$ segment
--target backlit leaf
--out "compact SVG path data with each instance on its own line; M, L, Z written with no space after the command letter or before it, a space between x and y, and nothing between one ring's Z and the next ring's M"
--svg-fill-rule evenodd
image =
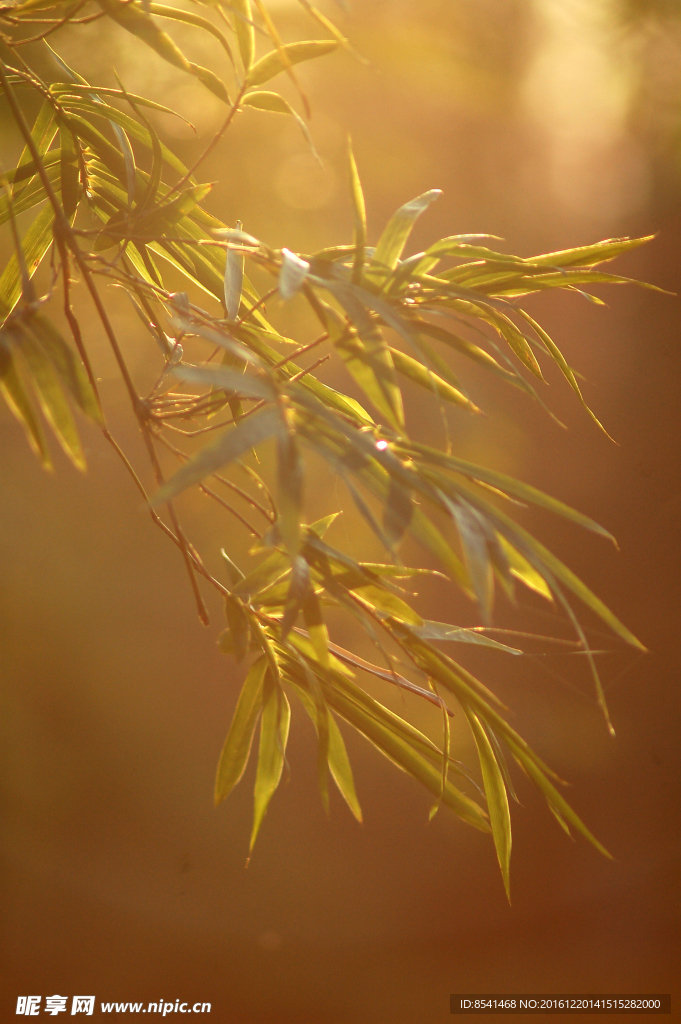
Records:
M238 458L280 430L281 421L278 412L271 408L267 408L243 420L236 426L225 431L211 444L206 446L187 462L159 491L152 504L158 505L170 500L188 487L199 482L209 475Z
M512 839L510 814L504 778L487 735L480 721L473 711L464 707L474 737L478 752L494 841L507 896L510 902L510 880L509 876Z
M328 54L337 48L338 44L336 40L313 40L288 44L283 47L288 63L292 65ZM284 70L286 66L279 51L275 49L256 62L250 69L247 76L247 83L249 87L258 86L268 81Z
M415 222L434 200L438 199L443 191L439 189L432 189L399 208L389 221L380 238L373 257L373 261L394 269L402 253Z
M250 850L252 851L263 819L273 795L279 783L283 769L290 722L290 706L282 688L268 671L265 677L263 692L263 706L260 730L259 752L254 794L254 819L250 842Z
M262 706L263 682L267 667L267 660L261 656L250 669L242 688L219 761L215 785L215 801L216 805L226 798L243 776L248 760L257 719Z

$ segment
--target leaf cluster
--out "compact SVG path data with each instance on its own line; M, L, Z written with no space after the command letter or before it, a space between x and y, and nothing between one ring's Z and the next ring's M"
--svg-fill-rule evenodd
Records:
M76 467L86 467L73 405L105 431L145 498L149 492L106 426L90 356L70 300L75 275L89 294L115 357L146 445L155 489L150 514L181 551L202 619L208 621L200 581L221 593L227 617L222 649L250 662L218 768L215 800L225 799L243 775L259 724L252 847L285 763L292 697L297 698L317 731L319 788L326 806L330 775L354 815L362 816L338 719L348 724L431 793L434 813L441 804L493 838L507 892L511 847L509 759L534 781L566 832L572 827L605 852L561 795L559 779L508 723L502 703L447 652L453 642L486 645L516 657L523 652L489 638L496 587L514 601L518 584L562 607L591 666L599 704L610 722L594 659L572 604L576 597L626 643L641 648L639 641L574 573L513 518L519 504L533 504L611 540L609 533L585 515L518 480L409 437L402 390L419 388L441 407L444 423L451 405L474 417L481 412L460 376L471 362L539 403L545 365L555 364L590 417L603 429L584 401L577 375L556 343L523 307L525 296L561 288L599 303L590 286L632 282L602 267L647 239L612 239L526 259L499 252L491 235L453 235L405 258L412 227L441 193L434 188L399 208L370 247L362 186L351 149L348 155L349 194L354 213L353 241L304 254L278 249L216 219L203 206L211 187L196 176L202 161L245 107L295 118L308 139L309 103L295 70L300 63L349 45L339 29L306 0L299 1L327 38L283 43L264 0L220 1L199 13L140 0L29 0L2 10L5 53L0 73L5 100L26 145L15 168L6 177L0 219L14 234L14 254L0 276L0 390L46 468L52 465L43 418ZM226 105L224 123L194 166L187 168L162 141L147 113L171 109L125 89L93 85L66 64L46 40L58 29L106 17L183 73L194 76ZM308 456L320 457L344 483L352 502L387 554L383 564L360 562L324 538L334 516L308 526L303 515ZM245 573L225 554L224 578L211 576L180 523L174 499L197 486L255 538L256 567ZM398 549L408 533L435 559L448 579L477 603L483 626L475 631L420 618L407 583L433 570L403 566ZM151 393L140 395L126 364L106 307L123 290L158 350L159 378ZM360 674L384 680L434 705L442 716L442 743L435 742L369 693ZM189 60L162 24L188 24L219 40L231 69L228 81ZM319 323L320 334L310 341L285 338L266 316L267 302L303 299ZM330 607L348 615L367 633L382 665L371 663L332 642L327 622ZM481 789L452 753L449 721L457 706L468 722L479 760ZM361 402L324 384L314 371L328 357L341 361L362 392ZM46 81L23 57L26 44L48 49L54 80ZM283 73L295 84L304 114L267 85ZM263 480L255 451L263 444L275 446L275 480ZM48 255L53 274L48 295L37 296L32 276ZM47 312L59 293L72 340L66 341ZM166 479L161 453L168 450L182 465ZM20 240L15 218L32 209L35 218ZM26 113L37 93L41 107L31 126ZM186 290L171 291L166 281L180 273ZM208 440L197 449L185 439L206 433ZM258 57L256 42L262 37L271 47ZM255 288L264 273L271 288Z

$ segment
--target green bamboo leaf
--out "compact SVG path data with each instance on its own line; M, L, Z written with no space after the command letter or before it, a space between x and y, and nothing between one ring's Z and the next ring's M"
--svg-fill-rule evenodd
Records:
M24 177L19 174L13 176L7 175L7 179L10 184L13 179L24 186L20 189L16 186L12 193L19 192L17 200L12 194L12 206L15 217L21 213L33 208L46 200L47 194L41 179L37 176L31 174L31 170L29 166ZM59 195L61 182L60 169L60 150L53 150L45 161L45 171L55 194ZM0 196L0 224L6 223L10 218L9 197L5 194Z
M333 23L327 18L315 7L306 0L298 0L311 16L315 20L339 42L339 44L355 55L347 40ZM344 0L340 0L340 6L344 7L347 11ZM367 63L359 57L361 63Z
M168 233L173 233L180 220L185 220L198 204L203 201L212 189L212 184L205 184L197 186L193 186L182 191L173 199L167 202L162 202L141 215L137 215L135 219L135 231L140 234L149 235Z
M45 161L49 148L52 143L57 132L57 125L54 107L46 100L42 105L31 131L31 136L41 158ZM15 212L21 212L18 204L25 191L31 183L31 177L38 174L29 145L25 145L16 167L8 179L15 186L12 190L12 196Z
M297 555L301 540L300 529L302 506L303 478L303 465L300 457L292 423L289 414L287 429L280 429L277 438L277 472L278 478L279 516L277 523L283 540L292 559Z
M424 334L440 341L512 383L518 383L522 380L517 373L503 367L487 352L474 343L455 334L436 324L431 323L420 318L410 319L410 325L420 334Z
M188 487L199 482L222 467L239 458L248 451L277 433L281 428L281 419L276 409L267 408L243 420L236 426L225 431L211 444L203 448L167 481L157 494L152 503L155 506L170 500Z
M392 270L396 267L415 222L434 200L438 199L443 191L439 189L432 189L399 208L389 221L380 238L373 257L373 261L388 267Z
M332 777L351 812L358 821L362 824L362 811L356 793L353 775L343 738L339 728L333 716L329 713L328 718L329 739L328 746L328 764ZM296 690L303 706L311 719L316 729L318 720L317 709L314 701L306 691L296 685Z
M499 312L495 312L493 318L494 324L499 333L507 342L512 350L526 367L539 379L544 380L539 364L527 340L510 318Z
M140 8L126 4L118 0L98 0L100 6L105 13L125 29L135 35L156 52L166 61L186 72L190 71L190 64L170 36L158 27L151 17Z
M504 737L514 757L535 783L545 796L550 807L564 828L568 822L601 853L610 860L612 856L592 834L556 788L550 781L534 760L511 739Z
M557 364L573 390L577 395L583 407L595 424L612 440L607 431L586 403L583 397L573 371L567 363L562 353L544 329L525 311L518 308L517 312L530 324Z
M424 623L420 615L405 602L396 595L378 585L372 584L367 584L353 587L351 591L376 610L381 617L390 616L416 627L421 627Z
M498 859L507 896L510 903L510 860L512 843L510 814L504 777L497 761L494 751L484 728L475 713L469 707L464 707L474 738L478 752L494 841Z
M93 389L89 378L80 360L67 344L52 322L40 313L32 313L23 319L24 327L32 333L52 362L61 379L84 414L100 426L105 423L98 399Z
M414 382L439 397L465 408L474 413L480 413L480 409L463 394L436 374L429 370L418 361L391 346L390 352L395 369Z
M53 364L35 337L19 320L12 325L11 332L16 341L16 348L25 362L41 408L63 450L77 468L84 471L86 466L83 450L71 409L62 388Z
M421 626L412 627L412 632L423 639L427 640L460 642L489 647L516 655L521 655L523 652L494 640L475 630L464 628L430 620L426 620Z
M498 535L499 541L507 557L511 574L532 590L549 601L553 601L553 595L551 589L544 578L504 536Z
M362 280L367 234L365 200L350 140L348 137L348 156L350 183L350 190L353 208L354 222L354 237L353 241L354 249L352 280L354 284L361 284Z
M255 48L255 35L250 0L231 0L230 7L235 11L234 26L245 73L248 73L253 63Z
M368 292L340 282L333 282L326 280L324 285L340 302L353 322L354 330L331 319L328 324L330 337L340 352L348 369L373 403L397 430L404 426L404 415L401 392L397 383L390 350L379 327L374 322L363 300L366 296L368 302L374 301Z
M334 40L311 40L288 44L282 47L289 66L328 54L338 47L338 42ZM279 50L275 49L256 62L249 70L247 76L247 83L250 88L261 85L286 69L286 65Z
M248 760L257 719L262 706L264 677L267 670L267 660L261 656L250 668L240 694L227 737L223 747L218 766L215 785L215 801L216 805L226 798L243 776Z
M259 593L257 600L258 607L268 602L268 598L272 600L273 591L281 593L280 605L283 609L283 614L280 630L280 638L283 643L295 623L304 601L311 587L309 566L304 556L298 555L291 560L291 574L289 583L282 582Z
M195 127L188 121L170 107L135 93L119 88L97 86L95 91L94 87L84 82L52 83L49 87L50 93L59 99L61 106L68 110L76 103L84 103L84 109L91 109L94 103L103 103L101 96L108 96L120 99L131 98L137 106L143 106L164 113L178 117L186 123L188 127ZM173 9L178 15L188 13Z
M542 264L553 267L566 266L593 266L613 259L623 253L653 240L655 235L636 238L627 238L609 239L587 246L559 251L530 258L528 262L535 264Z
M27 393L14 361L8 339L0 332L0 390L10 410L23 427L30 445L35 453L39 457L44 468L49 470L53 468L49 451L40 420Z
M50 206L46 206L31 224L22 242L22 247L28 274L32 277L49 248L52 241L52 226L54 219L54 213ZM0 277L0 316L7 317L22 295L22 283L21 272L16 254L13 254Z
M383 528L392 548L399 543L408 529L412 521L414 512L414 506L410 489L404 486L402 482L397 480L394 476L390 476L383 514Z
M371 331L364 333L363 339L353 332L336 340L335 344L342 357L347 369L377 410L383 415L390 424L399 429L403 424L404 417L401 394L396 381L394 365L390 348L385 341L379 328L373 326Z
M229 104L229 98L224 85L214 74L207 69L189 61L167 33L160 29L147 12L122 0L97 0L104 12L122 27L137 37L170 64L196 77L219 98Z
M66 128L60 128L60 171L62 204L67 218L71 219L77 208L81 193L77 143L72 133Z
M263 692L263 708L260 729L259 753L254 794L254 818L249 849L252 851L263 819L271 799L279 783L283 769L290 722L290 707L284 691L268 671L265 677Z
M245 578L245 574L241 570L233 561L229 556L225 550L221 547L220 553L226 563L228 572L232 586L236 586Z
M245 259L243 253L230 248L226 253L224 284L224 300L227 320L232 322L238 319L240 305L243 288L244 266ZM237 221L237 230L241 229L241 222Z
M472 248L471 243L475 242L479 239L484 239L503 240L498 236L487 234L461 234L446 237L439 240L428 248L425 252L425 257L431 257L456 256L461 253L468 253ZM518 258L512 257L506 257L501 254L500 258L513 260ZM484 249L484 253L490 250Z
M615 544L615 539L608 531L593 520L560 501L521 481L502 473L459 458L415 442L399 442L395 445L398 451L403 451L411 457L450 469L467 477L474 481L480 481L522 500L546 509L606 538Z
M203 31L212 35L218 40L234 66L233 55L227 39L222 31L207 19L188 11L153 2L148 4L147 13L174 20L180 21L199 28Z
M262 590L272 585L290 571L291 565L290 560L286 554L275 549L250 573L234 586L233 593L247 601Z
M154 138L149 130L129 115L100 100L95 101L78 98L77 102L67 101L69 116L68 121L70 129L92 148L103 165L118 183L127 181L128 169L124 152L119 150L86 118L76 111L80 111L105 120L116 126L148 148L153 150ZM161 142L161 154L166 165L180 174L184 174L188 171L184 164ZM146 186L149 180L149 174L136 166L136 180L142 185ZM126 93L128 102L134 98L132 94ZM192 177L191 183L196 184Z
M361 706L351 701L335 688L326 692L327 700L337 713L369 740L390 760L417 780L444 803L466 822L483 831L490 832L490 827L484 813L477 803L462 793L448 779L443 791L441 768L429 762L415 750L397 730L374 718Z
M353 681L353 673L332 652L341 650L334 645L330 646L331 669L324 673L314 657L313 650L308 639L296 632L292 634L290 642L298 648L323 682L328 704L334 707L338 697L343 697L361 708L368 715L402 738L421 756L441 772L442 762L442 752L438 746L416 728L372 697ZM394 682L392 673L376 671L376 666L369 666L353 655L351 662L366 671L370 669L381 678ZM299 685L308 687L307 676L296 675L297 667L289 661L287 670ZM440 707L440 700L432 693L412 684L406 686L422 696L427 695L430 701ZM470 780L470 774L461 763L450 757L450 768ZM350 652L343 652L345 657Z
M447 501L447 506L456 524L463 550L466 568L485 624L491 623L494 588L494 580L491 561L489 556L486 532L482 518L477 512L465 503Z
M637 649L645 651L645 647L617 618L597 596L562 562L530 534L498 509L471 492L466 497L471 504L482 506L485 515L494 525L498 532L510 542L525 558L546 581L550 587L553 577L561 582L578 597L619 636L626 642Z
M283 97L276 93L265 91L257 91L246 94L241 101L242 105L269 112L291 116L298 124L309 146L312 153L321 165L321 160L314 145L310 132L304 120L292 106Z

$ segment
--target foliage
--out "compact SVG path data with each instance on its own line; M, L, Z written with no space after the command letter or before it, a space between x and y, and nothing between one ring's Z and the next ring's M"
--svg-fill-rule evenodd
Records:
M443 409L449 404L479 414L446 356L456 353L540 402L541 361L554 361L590 417L574 371L550 336L522 307L524 297L549 288L583 292L591 284L627 282L602 266L648 239L616 239L523 260L494 250L493 236L452 235L405 259L403 255L415 222L440 195L433 189L398 209L374 246L369 246L362 188L351 150L348 159L354 240L305 255L277 249L215 219L201 206L211 188L196 177L200 166L244 106L295 117L307 135L305 120L269 83L283 73L297 86L304 112L310 110L295 65L349 44L335 26L306 0L299 1L327 37L283 44L263 0L222 0L200 14L143 0L27 0L2 7L4 59L0 70L6 105L26 144L0 201L0 220L13 232L15 251L0 278L0 389L45 468L52 464L42 418L77 468L86 468L73 405L102 428L147 500L146 490L106 425L94 373L70 296L77 276L91 298L126 387L158 487L150 514L181 552L202 620L208 621L199 583L208 583L223 596L227 623L221 649L250 664L220 760L214 796L223 801L243 775L259 722L252 846L283 769L290 718L289 697L297 698L317 728L319 788L326 805L330 774L355 817L362 818L338 718L351 726L433 794L433 813L444 803L465 821L493 836L507 892L511 843L509 755L536 784L566 832L573 828L606 852L566 802L557 777L507 722L502 702L443 649L459 642L486 645L513 657L522 652L489 638L495 585L512 599L518 583L562 606L590 663L600 705L609 722L595 662L571 603L576 597L628 644L641 648L639 641L565 565L514 520L508 509L529 502L608 538L609 533L589 518L523 482L409 438L401 387L424 388ZM45 37L101 17L111 20L180 71L195 77L226 105L225 121L195 165L188 169L163 143L144 111L169 109L125 89L97 87L67 66ZM308 526L301 517L307 453L327 462L388 554L384 564L361 562L325 539L334 515ZM173 500L188 487L199 487L250 530L258 563L246 573L226 556L223 579L212 577L181 525ZM408 532L435 558L446 575L478 604L484 626L474 630L422 619L412 606L408 583L435 570L403 566L397 550ZM110 316L110 296L125 291L160 352L158 383L147 396L138 395ZM376 699L360 684L364 672L407 690L442 709L443 741L439 745ZM161 26L165 20L193 26L217 38L232 63L231 83L189 60ZM298 342L281 335L266 319L265 304L276 292L284 301L302 295L320 324L319 337ZM480 762L483 802L469 795L471 774L450 752L450 704L458 704L470 726ZM367 631L384 664L372 664L331 641L325 617L329 607L346 612ZM314 371L329 355L341 359L366 398L364 405L322 383ZM267 442L276 448L276 483L261 478L255 450ZM37 296L32 275L48 256L53 273L48 295ZM73 345L65 340L48 312L60 294ZM167 480L161 471L160 448L171 449L183 465ZM259 295L247 272L257 268L271 276L271 288ZM30 209L37 213L20 241L15 218ZM209 441L198 449L180 447L186 437L207 433ZM165 280L180 273L187 291L170 291ZM208 483L210 478L232 493L236 508ZM42 103L32 126L26 120L36 95ZM256 39L269 41L271 47L256 59ZM240 507L264 522L258 529ZM207 294L216 312L200 307Z

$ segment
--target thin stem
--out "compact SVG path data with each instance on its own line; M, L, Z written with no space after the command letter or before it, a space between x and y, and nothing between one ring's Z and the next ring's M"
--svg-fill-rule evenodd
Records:
M212 476L218 481L231 489L258 511L265 517L270 524L274 521L273 516L260 504L247 493L227 479L215 473ZM177 448L162 435L157 433L156 437L162 444L177 456L186 461L190 457ZM252 532L257 533L249 524L242 520Z
M85 6L90 0L79 0L60 20L53 23L50 28L35 36L13 41L13 47L19 46L40 41L63 26L68 22L72 21L72 16Z
M231 124L239 108L239 105L246 90L245 82L240 88L225 120L204 150L192 166L178 182L165 194L164 199L178 191L191 180L195 172L201 164L213 150L222 138L224 134Z

